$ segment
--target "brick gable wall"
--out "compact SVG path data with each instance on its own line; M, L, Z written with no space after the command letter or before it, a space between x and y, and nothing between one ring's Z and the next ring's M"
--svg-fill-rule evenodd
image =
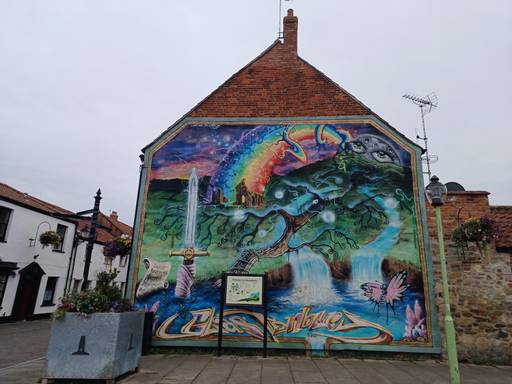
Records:
M284 43L277 41L253 61L234 75L195 107L187 116L196 117L305 117L367 115L372 113L368 108L318 70L297 55L297 19L291 11L284 19Z

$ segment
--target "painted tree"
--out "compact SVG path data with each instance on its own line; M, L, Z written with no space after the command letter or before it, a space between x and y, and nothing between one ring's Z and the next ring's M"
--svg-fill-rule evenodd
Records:
M264 197L266 208L251 208L227 204L223 205L203 205L199 211L197 243L206 248L213 244L219 247L236 248L238 256L231 267L232 271L248 271L261 258L276 258L306 246L332 260L338 257L348 249L358 248L361 234L375 233L389 221L383 207L375 202L376 197L395 196L399 193L406 197L412 191L407 191L404 168L396 164L371 161L353 152L342 152L331 158L298 169L284 176L273 176L266 187ZM170 235L180 242L185 218L184 205L186 194L185 188L171 195L161 215L154 223L161 229L163 241Z

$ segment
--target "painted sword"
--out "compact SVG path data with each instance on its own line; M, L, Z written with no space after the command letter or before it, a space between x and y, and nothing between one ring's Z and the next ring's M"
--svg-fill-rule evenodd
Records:
M175 291L175 296L182 298L189 298L191 289L194 283L196 272L195 267L194 258L200 256L209 256L209 252L199 250L195 248L195 240L198 196L198 178L196 168L193 168L190 175L188 185L188 194L187 211L185 231L184 245L182 249L178 251L169 250L169 257L180 256L184 257L183 263L178 270Z

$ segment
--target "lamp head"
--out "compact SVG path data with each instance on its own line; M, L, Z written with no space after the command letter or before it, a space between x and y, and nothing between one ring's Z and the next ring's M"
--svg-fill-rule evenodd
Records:
M430 180L430 183L426 186L425 192L427 199L432 206L436 207L441 206L445 203L447 194L447 189L445 185L439 181L438 177L434 175Z

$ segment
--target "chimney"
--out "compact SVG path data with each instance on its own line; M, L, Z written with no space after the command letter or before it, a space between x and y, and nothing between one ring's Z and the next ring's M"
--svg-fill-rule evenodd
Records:
M283 32L284 40L284 46L290 50L294 55L297 55L297 39L298 23L298 19L293 13L293 9L288 9L287 14L283 20L283 26L284 34Z
M117 222L118 220L118 213L116 211L112 211L110 215L110 219L114 222Z

